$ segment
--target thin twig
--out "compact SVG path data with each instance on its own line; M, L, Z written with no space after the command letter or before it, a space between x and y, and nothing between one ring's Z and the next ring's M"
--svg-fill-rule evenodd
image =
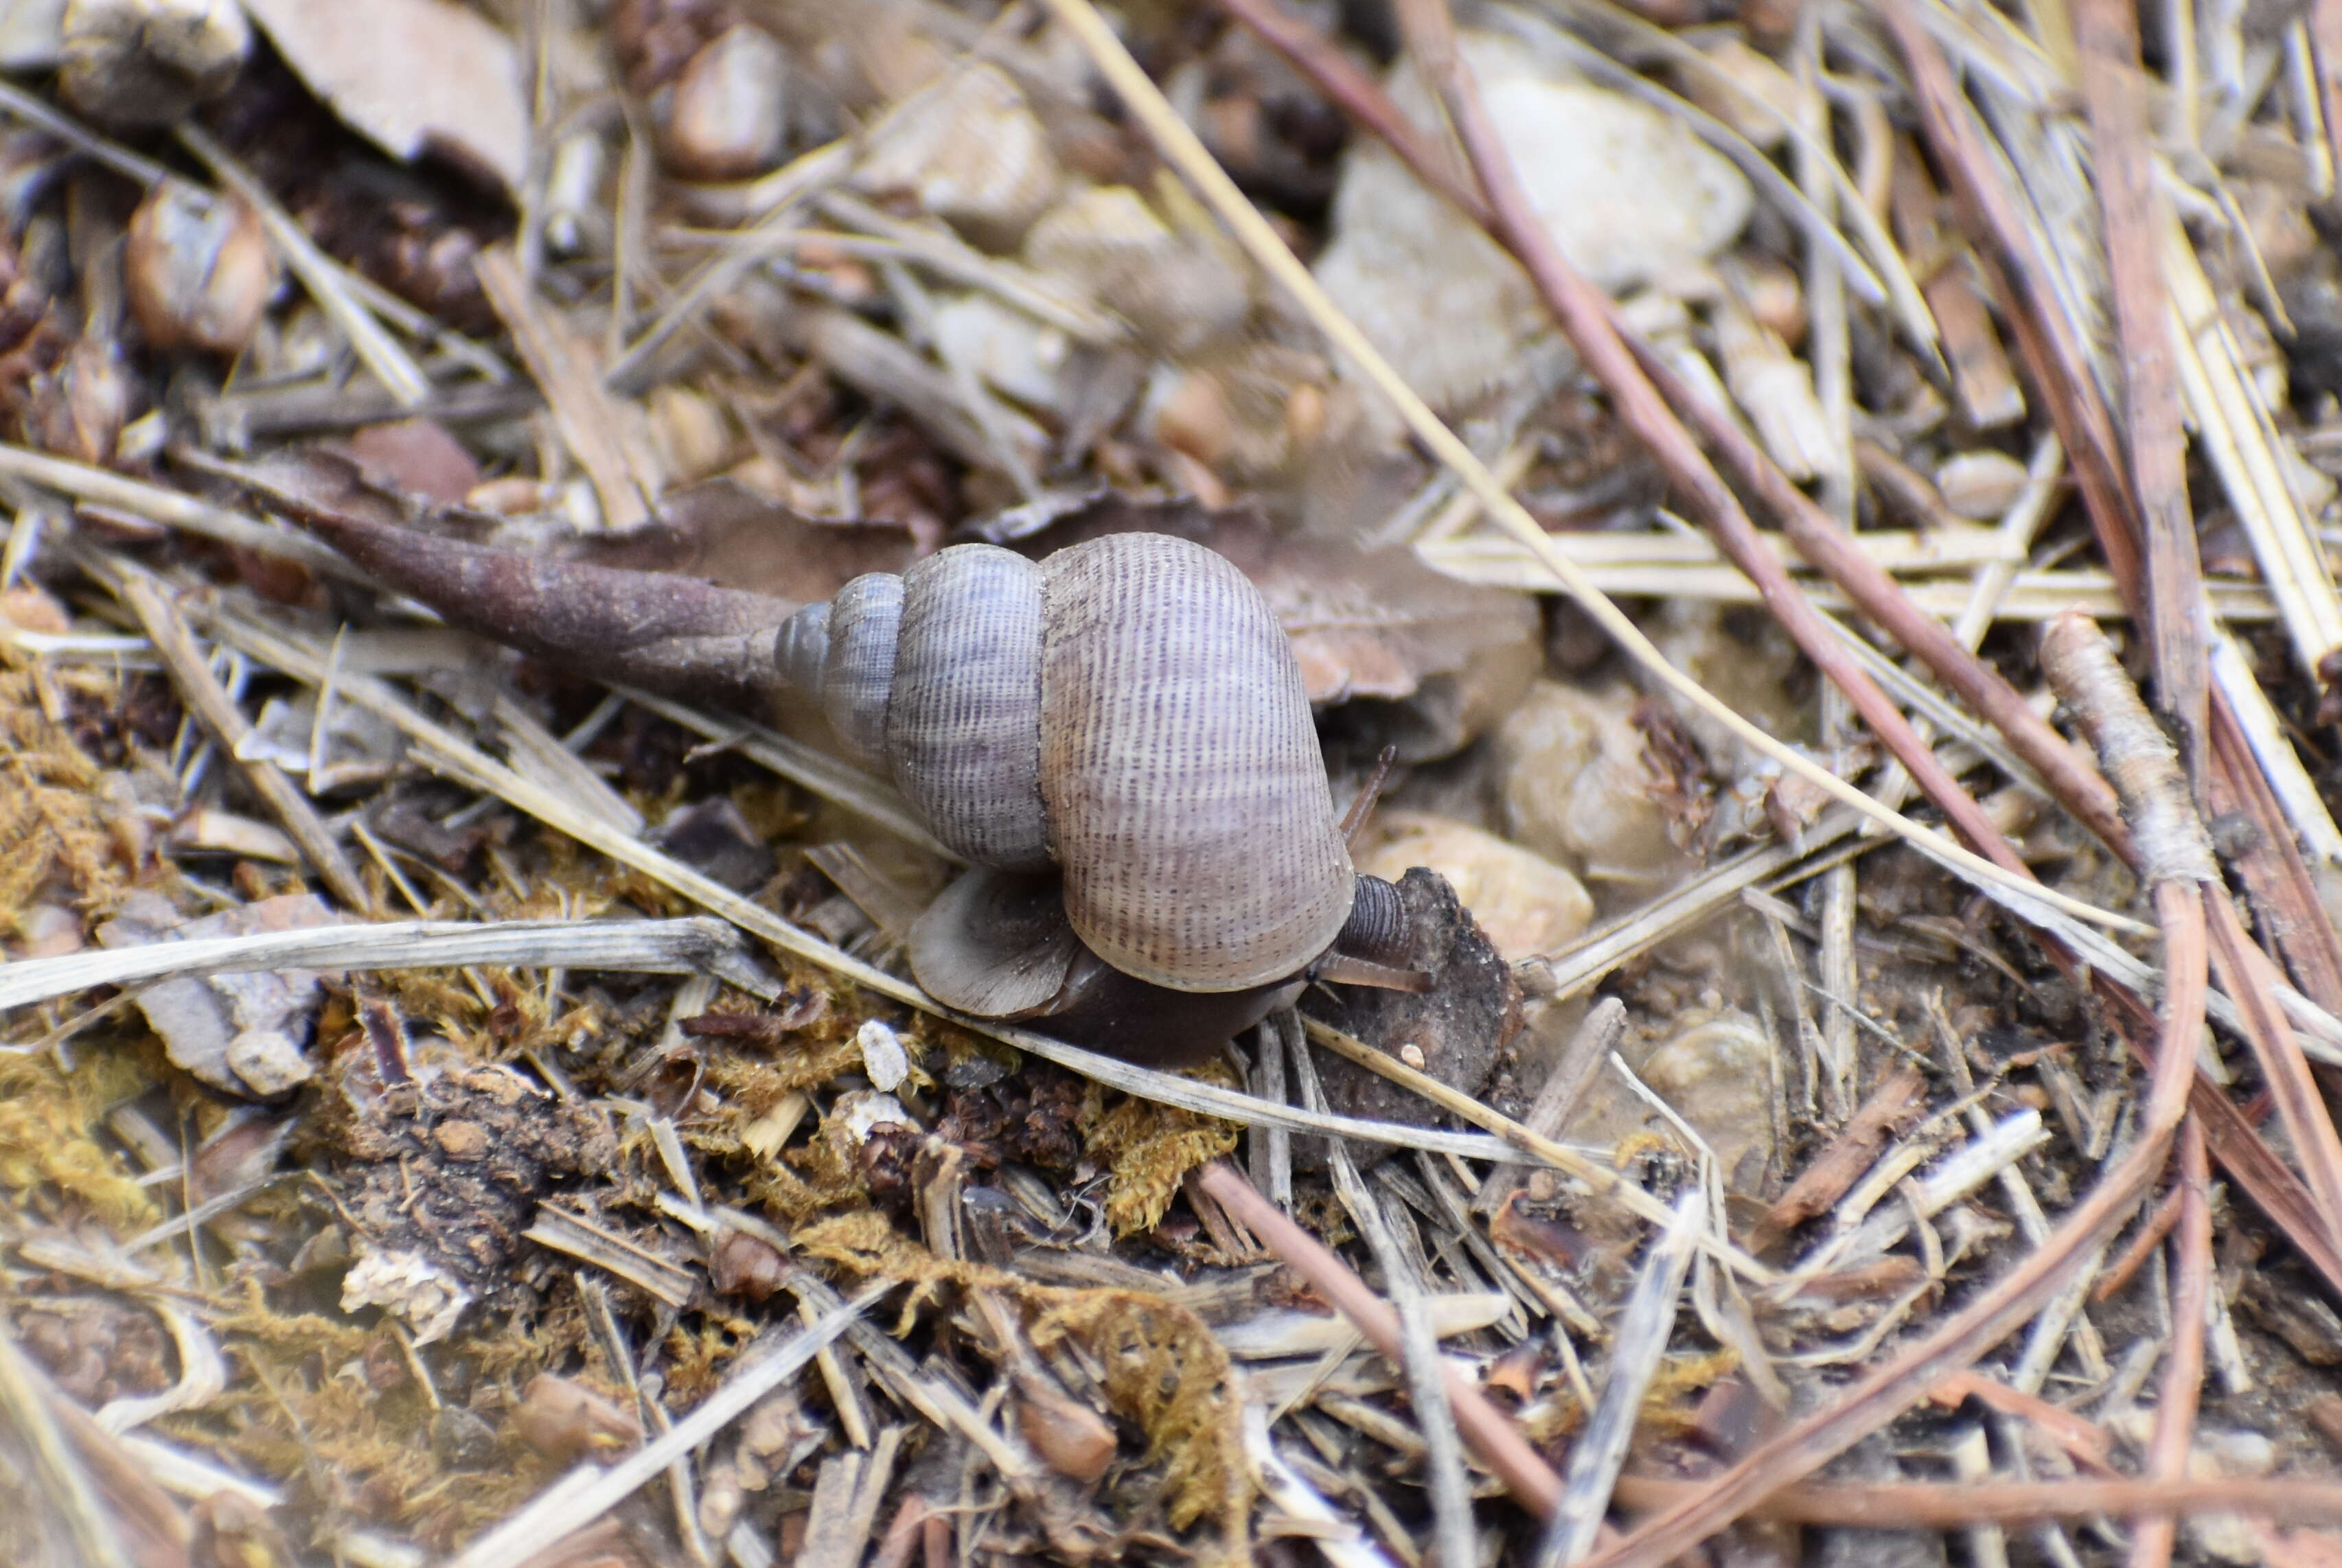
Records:
M600 502L602 527L622 532L648 520L656 484L635 459L615 408L606 393L591 345L566 324L545 313L507 245L482 251L475 265L483 291L513 337L515 348L546 401L565 446L586 472Z
M2068 618L2044 657L2054 676L2061 664L2053 654L2070 654L2059 692L2095 740L2111 724L2115 741L2101 755L2137 832L2162 934L2167 980L2149 1084L2134 1144L2045 1240L1983 1295L1918 1339L1841 1398L1777 1435L1695 1495L1660 1513L1591 1559L1592 1568L1658 1568L1750 1510L1766 1494L1802 1478L1921 1399L1948 1373L1965 1366L2029 1319L2064 1286L2076 1265L2096 1254L2163 1167L2174 1134L2188 1108L2197 1041L2204 1026L2208 966L2206 906L2218 892L2217 872L2171 750L2094 629Z
M1997 728L2089 832L2117 849L2127 841L2111 793L2007 682L1907 596L1875 558L1787 477L1727 412L1690 386L1665 357L1626 326L1613 304L1582 283L1557 300L1548 280L1571 275L1540 223L1516 204L1509 220L1454 167L1444 145L1421 136L1373 83L1292 20L1269 15L1258 0L1217 0L1258 31L1352 116L1376 133L1425 184L1515 253L1582 353L1584 349L1564 305L1606 323L1609 335L1630 349L1649 389L1695 427L1736 477L1781 523L1784 534L1802 556L1840 587L1847 597ZM1737 507L1702 514L1723 545L1772 607L1789 591L1737 533L1727 533ZM1634 394L1633 365L1618 373L1593 364L1636 432L1666 414ZM1684 444L1656 424L1668 445L1652 447L1681 487L1686 475L1716 477L1694 449L1689 470L1676 469ZM1485 181L1490 162L1508 165L1500 143L1488 136L1477 146L1466 135ZM1801 636L1800 644L1836 684L1842 659L1823 660ZM1800 623L1783 622L1796 634Z
M2148 1478L2174 1482L2187 1476L2204 1366L2205 1333L2212 1270L2207 1154L2199 1125L2191 1120L2182 1127L2175 1157L2180 1208L2180 1223L2173 1263L2172 1328L2159 1393L2155 1433L2147 1455ZM2132 1544L2128 1568L2167 1568L2176 1536L2176 1521L2167 1517L2139 1522Z
M514 1568L540 1553L549 1543L590 1524L676 1461L686 1457L812 1360L814 1353L853 1326L870 1304L894 1286L883 1281L823 1314L816 1323L783 1337L764 1353L745 1357L719 1388L669 1430L604 1472L588 1466L564 1478L448 1562L447 1568Z
M1977 803L1936 759L1902 714L1853 659L1780 563L1758 540L1754 524L1627 349L1595 289L1570 265L1532 205L1481 98L1469 65L1456 50L1446 0L1402 0L1398 9L1412 53L1438 92L1489 202L1496 235L1523 265L1563 333L1609 394L1618 417L1666 471L1674 488L1730 560L1755 582L1767 608L1812 662L1847 698L1972 847L2013 872L2024 864Z
M675 920L516 921L485 924L418 921L325 927L153 944L15 962L0 968L0 1009L24 1005L103 985L136 985L172 976L255 972L292 966L316 969L444 968L468 965L556 966L631 973L708 973L767 1001L779 993L772 978L763 973L737 932L723 922L703 916Z
M1472 1097L1316 1019L1306 1019L1309 1037L1330 1050L1410 1090L1455 1114L1496 1134L1511 1145L1545 1161L1646 1222L1665 1227L1673 1216L1668 1206L1604 1165L1536 1133ZM1702 1246L1747 1281L1760 1284L1772 1283L1777 1274L1724 1239L1704 1235Z

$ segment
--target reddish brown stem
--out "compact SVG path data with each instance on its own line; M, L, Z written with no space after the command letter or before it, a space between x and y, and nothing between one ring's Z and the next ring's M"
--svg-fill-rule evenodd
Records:
M2106 1302L2122 1291L2161 1244L2179 1218L2183 1194L2177 1186L2163 1196L2125 1246L2121 1253L2102 1268L2089 1295L2093 1303Z
M2020 355L2046 404L2074 469L2109 565L2127 604L2137 611L2141 568L2130 521L2132 507L2110 417L2089 374L2087 355L2073 325L2047 287L2047 269L2008 192L1994 175L1977 125L1939 48L1911 12L1908 0L1882 0L1877 8L1905 59L1922 126L1962 211L1964 230L2017 336Z
M2191 1118L2180 1130L2175 1159L2180 1210L2172 1306L2172 1332L2159 1392L2156 1428L2147 1457L2148 1479L2168 1483L2186 1478L2205 1363L2205 1330L2211 1276L2211 1239L2208 1209L2208 1174L2204 1140L2199 1127ZM2133 1539L2128 1568L2167 1568L2176 1537L2176 1519L2166 1515L2139 1521Z
M1226 1161L1215 1161L1197 1174L1197 1183L1339 1311L1395 1366L1402 1357L1397 1313L1334 1253L1270 1203ZM1441 1363L1458 1433L1526 1510L1542 1518L1551 1513L1561 1494L1560 1478L1521 1434L1516 1425L1443 1359Z
M2145 536L2149 621L2159 704L2177 724L2189 775L2201 788L2207 721L2208 663L2199 620L2201 567L2187 486L2182 427L2156 211L2136 8L2129 0L2077 0L2074 14L2080 55L2080 73L2092 133L2114 310L2122 361L2130 476Z
M1661 464L1673 487L1716 540L1719 550L1756 584L1763 602L1816 667L1836 686L1960 835L1977 852L2018 874L2028 874L2020 857L1977 802L1949 774L1897 707L1848 654L1835 629L1794 583L1785 564L1765 546L1752 521L1642 369L1616 330L1607 300L1571 266L1533 210L1467 69L1456 54L1445 0L1403 0L1399 10L1415 55L1437 87L1494 214L1495 234L1524 265L1565 335L1607 392L1621 420Z
M918 1548L929 1511L924 1499L915 1493L904 1498L894 1518L882 1536L869 1568L906 1568L913 1552Z
M2212 955L2223 989L2237 1004L2244 1033L2317 1210L2327 1243L2342 1252L2342 1144L2307 1063L2274 997L2280 980L2274 964L2245 932L2232 902L2215 890L2207 897L2211 912Z

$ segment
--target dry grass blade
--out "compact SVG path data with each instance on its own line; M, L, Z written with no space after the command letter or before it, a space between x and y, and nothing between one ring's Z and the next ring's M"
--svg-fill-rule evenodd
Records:
M2217 873L2170 747L2096 631L2076 618L2063 623L2044 660L2122 795L2149 874L2163 938L2167 983L2150 1079L2135 1143L2038 1246L1967 1306L1936 1324L1833 1404L1789 1426L1715 1481L1705 1493L1666 1510L1591 1559L1595 1568L1658 1568L1744 1513L1768 1493L1797 1481L1901 1413L1948 1373L1965 1366L2028 1320L2069 1283L2076 1267L2095 1257L2162 1168L2189 1098L2197 1041L2203 1029L2209 964L2206 908L2219 904Z
M1851 657L1774 554L1762 547L1752 522L1632 356L1600 297L1567 262L1535 212L1480 97L1469 67L1456 50L1446 0L1406 0L1399 11L1414 53L1438 89L1495 215L1495 232L1528 271L1556 323L1610 394L1622 420L1662 466L1727 557L1755 582L1767 608L1821 673L1837 688L1973 848L2009 871L2021 871L2022 863L1977 804L1940 765L1896 706Z
M2331 1525L2342 1522L2342 1486L2330 1482L2291 1479L2184 1478L2177 1480L2084 1479L2068 1481L1816 1485L1783 1488L1749 1511L1753 1517L1853 1528L1937 1531L1981 1523L2017 1525L2053 1519L2086 1519L2098 1515L2174 1518L2207 1513L2232 1513L2303 1524ZM1619 1485L1619 1500L1631 1508L1675 1505L1707 1483L1628 1477Z
M766 910L488 757L448 729L430 720L371 678L344 676L340 697L385 719L413 738L431 765L630 867L763 940L876 994L952 1021L1126 1094L1248 1125L1280 1125L1303 1134L1337 1135L1477 1160L1511 1158L1515 1146L1501 1139L1301 1110L1094 1053L1001 1022L959 1014L942 1007L915 985L820 941ZM221 614L210 624L222 639L297 680L315 684L325 678L325 656L266 627ZM1583 1156L1564 1150L1573 1165L1587 1165ZM1542 1149L1528 1151L1543 1163L1551 1163Z
M1616 308L1573 279L1539 224L1521 216L1519 202L1490 204L1397 114L1373 82L1334 65L1325 50L1296 41L1296 25L1261 18L1249 3L1235 8L1349 112L1381 135L1418 176L1514 252L1540 285L1567 332L1585 349L1573 314L1606 344L1626 343L1641 368L1613 365L1603 378L1678 480L1711 500L1702 514L1753 580L1758 598L1777 609L1795 595L1734 523L1738 512L1726 496L1717 510L1705 462L1677 443L1682 428L1648 403L1652 387L1718 452L1734 473L1783 523L1784 535L1793 547L2006 736L2014 749L2049 782L2054 794L2104 842L2120 846L2124 831L2106 787L1995 669L1973 655L1974 638L1954 637L1941 623L1949 616L1938 604L1917 603L1892 581L1881 562L1791 481L1724 409L1686 384L1672 364L1626 328ZM1613 592L1676 595L1690 590L1687 583L1652 583L1588 573L1588 579ZM1491 137L1475 143L1475 164L1492 190L1505 180L1505 157ZM1687 55L1711 70L1704 56L1644 22L1633 27L1666 40L1671 55ZM1540 563L1568 544L1549 539L1522 542ZM1799 643L1834 679L1839 666L1800 634ZM1784 624L1812 633L1801 606L1790 605ZM1850 191L1844 208L1867 218L1868 208ZM1541 587L1533 575L1506 579L1510 586ZM1892 745L1899 737L1899 715L1881 734ZM1907 279L1897 256L1891 275ZM1932 327L1920 339L1932 345Z
M1553 1141L1446 1084L1314 1019L1306 1021L1309 1037L1333 1052L1409 1089L1459 1117L1491 1130L1514 1148L1536 1157L1589 1186L1596 1196L1612 1201L1639 1219L1664 1227L1673 1221L1670 1207L1598 1163ZM1753 1283L1770 1283L1774 1273L1724 1239L1703 1233L1700 1246Z
M2274 420L2242 365L2240 350L2220 314L2217 299L2177 216L2166 214L2156 230L2169 285L2167 324L2180 385L2207 458L2251 543L2263 578L2277 598L2303 670L2315 674L2328 653L2342 644L2342 599L2317 539L2288 482Z
M304 533L276 527L181 494L96 467L0 442L0 474L228 544L294 562L331 579L365 585L365 575L335 550Z
M14 1431L16 1441L8 1446L26 1448L44 1498L62 1513L79 1553L93 1568L136 1568L116 1529L112 1509L106 1507L68 1440L45 1383L9 1334L0 1334L0 1416Z
M2100 621L2128 619L2133 610L2114 576L2101 570L2083 568L2015 572L1996 607L1997 621L2042 622L2076 608ZM1602 562L1582 569L1586 583L1610 594L1763 604L1762 589L1734 566ZM1462 581L1534 593L1557 592L1549 570L1509 542L1474 540L1434 546L1426 554L1431 564ZM2212 617L2224 625L2243 626L2279 620L2283 610L2269 590L2258 582L2217 580L2207 584L2205 595ZM1973 602L1972 587L1947 581L1923 580L1896 585L1897 596L1913 616L1948 622ZM1804 589L1815 606L1828 611L1869 610L1864 601L1826 580ZM1575 554L1581 547L1556 536L1561 553ZM2087 804L2101 792L2094 785L2076 796Z
M515 921L487 924L422 921L318 928L164 943L17 962L0 970L0 1008L25 1005L103 985L132 986L171 976L253 972L288 967L360 970L441 968L471 965L560 967L626 973L711 974L747 994L770 1000L779 990L731 925L711 918L695 917L673 920L613 921Z
M1894 834L1967 880L2025 890L2075 918L2119 927L2132 924L2033 883L1882 805L1746 719L1670 663L1626 615L1556 549L1532 516L1497 484L1485 464L1430 410L1329 298L1219 166L1087 0L1048 0L1051 12L1062 20L1152 138L1257 264L1295 297L1322 333L1398 411L1416 436L1464 482L1493 518L1533 552L1608 637L1671 691L1720 724L1740 742Z
M1621 1312L1612 1343L1609 1371L1598 1400L1572 1448L1561 1499L1549 1519L1534 1560L1540 1568L1562 1568L1581 1559L1595 1543L1612 1495L1642 1403L1672 1334L1679 1293L1705 1221L1706 1197L1696 1184L1680 1195L1666 1228L1656 1237Z

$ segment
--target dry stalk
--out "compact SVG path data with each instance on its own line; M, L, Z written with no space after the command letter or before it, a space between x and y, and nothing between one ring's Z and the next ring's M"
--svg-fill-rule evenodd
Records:
M1446 0L1405 0L1398 8L1413 55L1439 93L1493 211L1493 232L1523 265L1563 333L1610 394L1619 418L1666 470L1672 484L1730 560L1756 584L1765 604L1807 655L1849 702L1972 847L2013 872L2023 864L1977 804L1933 755L1896 705L1856 663L1773 553L1764 547L1754 524L1629 352L1601 297L1568 263L1533 209L1483 104L1469 67L1456 52Z
M605 1471L586 1464L553 1483L536 1499L451 1559L446 1568L515 1568L541 1552L548 1542L585 1528L676 1462L686 1457L808 1363L816 1351L844 1333L892 1283L881 1282L823 1314L816 1323L790 1333L760 1355L746 1360L719 1388L673 1427Z
M1589 1560L1593 1568L1658 1568L1897 1416L1951 1373L1963 1368L2033 1316L2068 1283L2074 1268L2095 1255L2165 1164L2174 1133L2188 1109L2197 1045L2204 1027L2208 967L2206 878L2218 893L2217 869L2171 751L2093 626L2061 621L2050 639L2084 678L2059 690L2094 739L2110 724L2117 744L2100 757L2122 795L2149 874L2163 939L2167 984L2148 1090L2135 1143L2042 1243L1982 1295L1857 1383L1844 1398L1788 1427L1696 1494L1668 1507ZM2057 680L2057 654L2045 648L2045 663ZM2147 736L2163 744L2158 759Z
M745 993L770 1001L780 991L732 926L710 917L671 920L513 921L485 924L416 921L313 928L163 943L21 961L0 967L0 1010L68 995L100 985L132 986L171 976L265 971L291 966L318 969L393 969L501 965L716 975Z
M1538 1158L1649 1223L1664 1226L1672 1221L1671 1208L1600 1164L1520 1124L1448 1084L1316 1020L1305 1020L1310 1040L1410 1090L1463 1119L1490 1130L1516 1148ZM1770 1284L1778 1276L1751 1258L1727 1240L1704 1234L1701 1246L1753 1284Z
M2200 614L2201 567L2189 498L2164 271L2136 11L2122 0L2076 0L2081 82L2091 122L2112 295L2121 354L2132 486L2145 538L2149 620L2160 704L2178 724L2189 778L2201 778L2208 719L2207 654Z
M1706 1214L1705 1193L1695 1183L1680 1195L1668 1226L1656 1237L1618 1317L1607 1379L1586 1425L1572 1446L1561 1499L1549 1519L1533 1561L1540 1568L1562 1568L1586 1555L1600 1531L1644 1398L1664 1354L1676 1317L1677 1299Z
M1820 1525L1906 1531L1941 1530L1984 1523L2013 1525L2105 1514L2137 1517L2179 1517L2197 1513L2232 1513L2303 1524L2330 1525L2342 1522L2342 1485L2324 1481L2237 1479L2135 1480L2116 1478L2050 1482L1939 1483L1797 1486L1781 1489L1748 1512L1754 1517ZM1711 1483L1622 1477L1618 1501L1627 1507L1666 1507L1695 1494Z
M1689 421L1735 474L1781 523L1784 535L1803 557L2003 734L2085 827L2119 851L2126 841L2112 794L2009 684L1909 596L1876 558L1790 480L1726 412L1692 388L1666 359L1627 327L1613 304L1576 278L1543 228L1519 201L1505 153L1492 135L1472 136L1469 117L1449 109L1495 205L1456 171L1445 145L1421 136L1373 82L1301 24L1266 14L1259 0L1218 0L1224 8L1257 31L1345 111L1381 137L1423 182L1513 252L1543 293L1566 333L1584 354L1587 345L1572 322L1599 320L1610 341L1630 349L1634 364L1620 366L1587 356L1628 422L1696 503L1712 502L1720 482L1666 410ZM1797 593L1750 545L1753 526L1725 490L1722 512L1698 506L1720 544L1776 612ZM1845 660L1822 657L1799 632L1805 616L1793 607L1782 622L1838 688L1855 694L1837 678ZM1881 738L1893 747L1899 735L1881 728Z
M588 475L600 504L602 527L623 532L650 520L649 499L660 488L631 449L615 406L606 396L591 345L566 324L545 311L507 245L484 251L475 263L481 287L512 336L516 350L545 399L565 444Z

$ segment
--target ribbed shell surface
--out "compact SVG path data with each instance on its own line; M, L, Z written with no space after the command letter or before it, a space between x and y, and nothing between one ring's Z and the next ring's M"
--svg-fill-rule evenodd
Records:
M916 564L905 574L893 688L886 718L886 753L896 784L943 843L974 864L1016 870L1040 870L1051 864L1040 783L1039 724L1043 609L1040 569L1023 557L996 545L955 545Z
M1294 974L1329 947L1346 920L1355 885L1296 658L1269 606L1234 564L1203 547L1165 534L1128 534L1105 536L1044 558L1041 776L1070 920L1082 939L1115 968L1174 990L1216 991L1262 984Z
M801 608L782 624L776 634L774 651L774 667L780 681L807 698L818 699L827 655L830 604L826 601Z
M865 764L884 768L886 722L903 600L903 579L892 574L870 574L850 580L831 601L820 695L824 713L841 742Z

